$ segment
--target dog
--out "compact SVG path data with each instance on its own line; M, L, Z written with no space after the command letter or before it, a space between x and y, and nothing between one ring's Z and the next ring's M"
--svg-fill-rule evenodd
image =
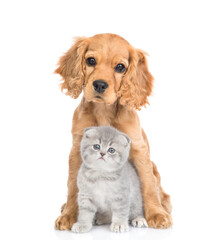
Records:
M73 145L69 157L69 169L67 202L62 207L61 214L55 222L55 228L59 230L69 230L76 221L78 212L77 199L77 174L81 164L80 147L80 142L85 128L92 126L112 126L123 132L129 136L131 140L131 147L130 158L136 169L140 178L142 189L142 195L145 207L144 213L149 227L156 228L169 228L172 224L172 219L170 213L172 208L169 195L164 192L161 186L160 180L160 176L155 164L150 159L149 145L147 138L141 126L136 110L147 104L153 87L153 77L149 71L145 52L133 47L123 38L115 34L99 34L88 38L82 37L76 38L73 45L60 59L55 73L60 74L62 78L61 87L62 91L73 98L77 98L83 90L83 97L73 116L72 132L73 138Z

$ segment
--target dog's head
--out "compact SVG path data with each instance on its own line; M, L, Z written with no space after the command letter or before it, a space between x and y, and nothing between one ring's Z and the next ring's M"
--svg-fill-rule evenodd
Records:
M125 40L118 35L110 34L101 34L88 38L77 38L73 46L60 58L59 65L55 72L60 74L62 77L62 81L61 86L62 90L66 90L65 94L70 95L74 98L78 97L82 90L84 91L84 96L88 101L99 102L103 102L107 104L113 104L119 97L119 103L128 107L138 109L148 103L147 97L151 94L153 82L153 78L148 69L146 57L144 52L134 48Z

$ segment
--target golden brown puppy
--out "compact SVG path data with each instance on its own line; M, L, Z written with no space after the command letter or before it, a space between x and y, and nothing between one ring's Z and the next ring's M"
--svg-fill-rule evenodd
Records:
M73 141L73 146L70 153L69 160L68 194L67 201L62 207L62 212L55 222L56 229L63 230L71 229L72 225L76 220L78 208L77 207L77 187L76 182L78 170L81 164L80 147L80 143L84 128L92 126L106 125L110 125L127 134L132 140L130 158L137 170L142 184L142 192L145 210L145 216L149 226L156 228L167 228L172 225L172 219L170 215L171 207L170 198L163 190L160 184L160 176L155 165L150 159L148 140L140 124L136 110L148 103L147 97L151 94L153 82L153 78L148 69L146 58L144 52L133 47L125 40L118 35L110 34L100 34L89 38L77 38L74 44L59 61L59 66L55 72L60 74L62 78L61 86L67 95L77 98L83 89L84 95L81 102L74 112L72 129Z

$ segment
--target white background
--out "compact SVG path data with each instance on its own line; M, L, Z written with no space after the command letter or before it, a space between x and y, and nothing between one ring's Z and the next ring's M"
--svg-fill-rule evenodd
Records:
M216 239L215 228L216 203L215 188L216 178L215 173L216 151L216 112L216 12L215 1L153 1L98 1L94 0L82 1L8 1L0 3L0 111L0 194L0 239L9 239L117 239ZM81 98L75 100L62 94L59 88L60 76L53 74L59 57L70 47L74 36L89 36L107 32L116 33L128 40L132 45L149 53L149 68L155 78L154 91L148 107L139 112L141 123L149 139L152 159L157 165L161 175L163 188L172 196L174 226L167 230L141 229L131 229L129 233L115 234L110 232L108 226L94 228L89 234L74 234L70 231L62 232L54 230L54 222L60 212L60 206L66 201L67 189L66 185L68 173L68 157L72 141L70 132L72 115Z

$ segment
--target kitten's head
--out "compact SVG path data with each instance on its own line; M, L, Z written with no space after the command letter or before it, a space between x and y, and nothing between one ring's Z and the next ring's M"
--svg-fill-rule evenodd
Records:
M83 137L81 143L81 154L83 162L87 167L96 170L108 171L108 172L117 170L121 168L128 159L130 150L130 141L129 137L125 134L112 127L107 127L102 126L98 127L90 127L85 129Z

